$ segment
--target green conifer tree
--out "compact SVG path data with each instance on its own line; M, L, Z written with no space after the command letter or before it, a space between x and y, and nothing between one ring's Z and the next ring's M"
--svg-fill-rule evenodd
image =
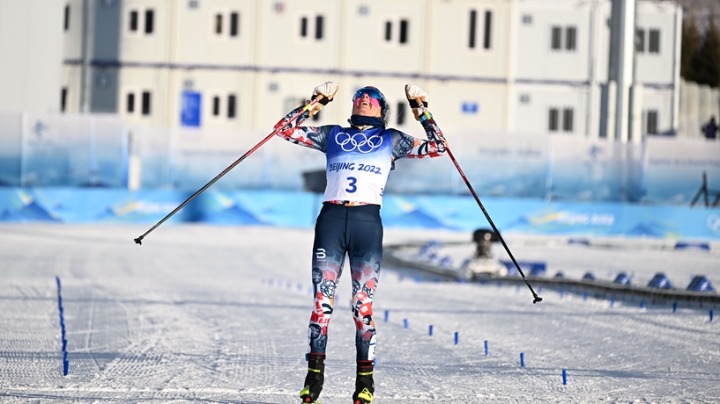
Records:
M702 39L700 32L694 19L690 18L685 18L682 27L681 52L681 61L680 74L686 81L695 82L697 81L697 74L694 63L694 59L699 49Z
M720 86L720 34L713 20L711 18L701 44L693 59L693 65L696 75L696 82L716 88Z

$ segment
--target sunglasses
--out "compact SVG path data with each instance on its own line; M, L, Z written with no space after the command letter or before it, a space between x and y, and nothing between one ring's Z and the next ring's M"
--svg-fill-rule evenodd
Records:
M353 99L353 105L358 106L361 104L363 96L367 94L370 100L370 104L376 107L384 107L385 105L384 98L381 92L377 89L373 87L366 87L359 90L354 94Z

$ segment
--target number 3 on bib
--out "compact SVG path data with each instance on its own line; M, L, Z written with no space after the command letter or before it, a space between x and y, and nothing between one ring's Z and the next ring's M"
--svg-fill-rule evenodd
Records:
M347 179L349 182L348 188L345 189L346 192L353 193L357 191L357 186L355 185L357 182L357 178L353 177L347 177Z

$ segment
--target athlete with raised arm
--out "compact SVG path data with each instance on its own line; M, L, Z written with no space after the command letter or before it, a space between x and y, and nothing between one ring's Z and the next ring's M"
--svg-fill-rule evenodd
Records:
M328 326L333 312L336 287L342 272L344 259L348 255L352 280L352 303L354 320L356 327L357 375L353 404L367 404L373 401L375 391L373 376L376 336L372 304L379 278L382 256L383 228L380 213L384 188L395 161L400 158L439 157L445 150L445 145L418 109L422 105L427 106L427 95L419 86L411 84L405 86L406 96L416 117L423 125L428 140L422 140L395 129L387 128L388 105L384 96L377 88L369 86L358 89L352 99L352 113L348 126L335 125L319 126L297 126L304 120L318 112L333 99L338 89L335 83L327 82L314 88L312 98L319 101L289 128L277 134L294 143L321 151L326 154L326 184L323 206L316 220L312 260L312 278L314 290L314 308L311 314L308 333L309 344L307 356L308 372L300 394L303 403L315 403L323 388ZM302 106L287 115L295 115Z

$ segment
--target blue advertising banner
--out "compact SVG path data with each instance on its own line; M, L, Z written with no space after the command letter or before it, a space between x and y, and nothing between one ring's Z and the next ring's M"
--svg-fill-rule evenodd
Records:
M548 202L536 199L508 198L483 198L483 204L496 226L503 232L544 235L622 237L685 240L720 240L720 213L717 209L659 206L646 206L616 203L598 203ZM0 189L0 221L12 222L105 223L156 223L189 197L191 193L174 191L130 191L119 189L77 188L41 188L33 189L4 187ZM170 221L178 223L199 222L223 225L260 225L311 228L321 203L321 196L306 192L278 191L229 191L207 190L172 217ZM469 196L417 196L385 195L381 214L386 228L442 229L460 231L469 231L490 226L475 200Z
M182 127L201 127L201 107L202 97L200 92L192 91L183 91L181 98L181 114L180 119Z

